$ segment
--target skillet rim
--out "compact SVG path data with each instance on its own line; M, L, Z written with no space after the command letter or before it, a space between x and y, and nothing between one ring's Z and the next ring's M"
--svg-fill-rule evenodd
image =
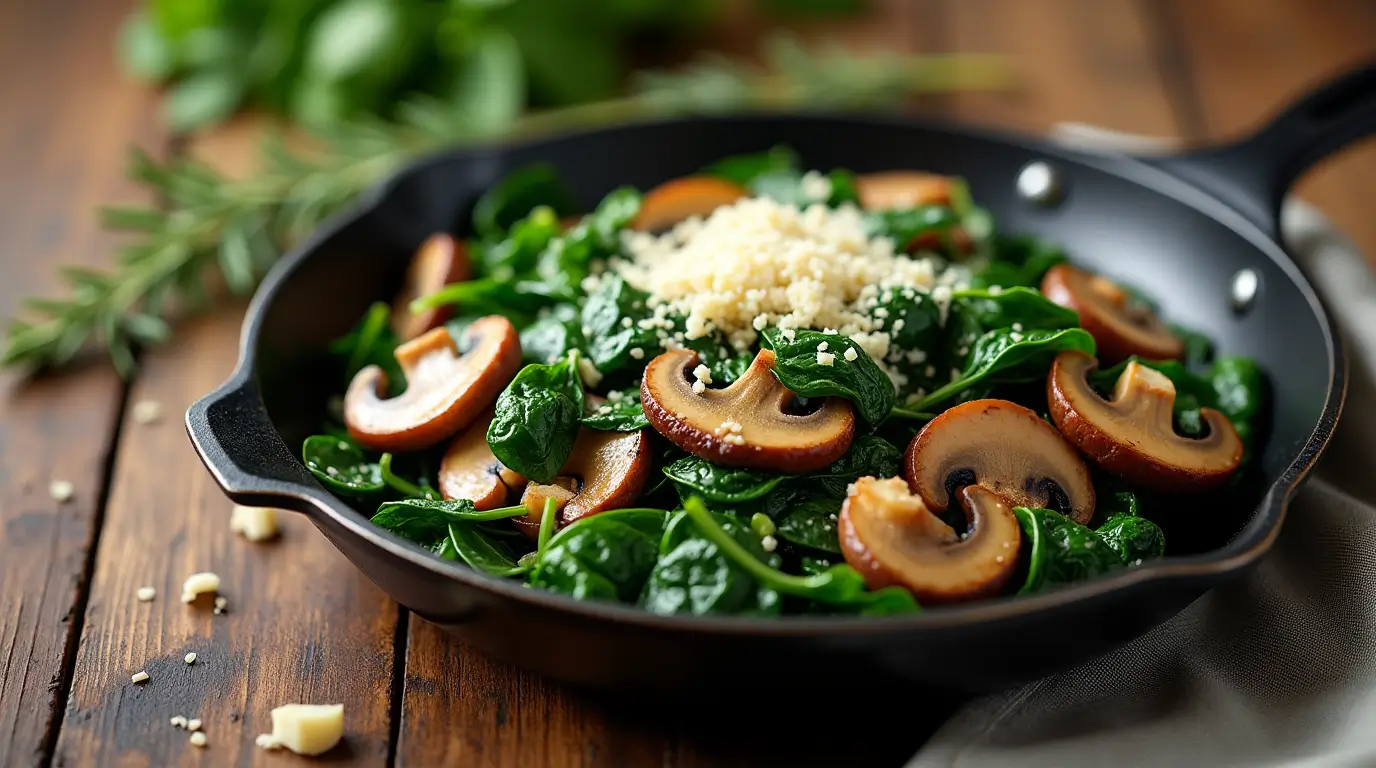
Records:
M243 319L236 367L224 383L195 402L186 413L186 427L199 456L222 488L229 489L229 473L256 480L257 489L226 493L232 497L291 501L280 506L314 516L319 515L370 545L443 578L537 609L561 611L571 616L655 630L780 637L844 637L900 634L1005 621L1032 614L1066 609L1074 604L1156 584L1213 583L1255 562L1271 548L1284 522L1290 500L1329 443L1346 399L1348 364L1343 341L1318 294L1285 248L1261 227L1218 198L1154 163L1162 159L1180 159L1180 155L1143 157L1077 150L1029 135L933 118L895 115L804 112L771 112L639 120L484 146L434 151L403 165L362 195L348 208L332 216L274 266L255 293ZM1102 172L1171 198L1228 227L1276 263L1301 292L1324 336L1329 358L1328 391L1319 419L1293 461L1269 484L1252 520L1224 546L1206 553L1166 557L1104 577L1032 596L1009 595L977 603L891 617L770 618L659 616L617 603L579 601L477 572L459 563L440 560L427 550L372 525L355 510L317 484L310 486L250 475L225 457L221 467L209 455L222 453L208 425L207 412L213 404L251 387L251 404L267 424L272 424L257 388L254 356L265 312L293 272L331 238L355 222L374 213L407 178L434 164L481 161L517 149L542 149L594 135L650 131L681 124L706 122L863 123L884 127L951 134L1003 145Z

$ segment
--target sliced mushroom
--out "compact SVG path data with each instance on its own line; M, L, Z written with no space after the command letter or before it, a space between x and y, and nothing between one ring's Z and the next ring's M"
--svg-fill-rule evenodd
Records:
M554 497L558 503L560 527L567 525L583 517L607 510L625 507L634 502L646 485L653 466L649 436L644 429L633 432L615 432L581 429L570 456L550 485L530 484L521 501L529 510L525 519L515 519L518 528L528 535L537 532L545 498Z
M1062 433L1087 457L1107 471L1142 486L1162 491L1181 492L1202 490L1222 484L1241 464L1243 444L1226 415L1209 408L1200 408L1201 419L1209 428L1205 437L1193 438L1176 434L1173 424L1173 406L1177 394L1173 382L1161 372L1132 360L1118 379L1112 399L1104 400L1090 386L1086 377L1098 366L1093 357L1079 352L1062 352L1054 361L1047 388L1051 416Z
M446 499L466 499L472 501L478 510L494 509L508 504L511 492L521 490L528 482L526 478L502 465L490 450L486 434L494 413L490 409L456 436L448 448L441 462L438 481L442 496Z
M417 251L407 271L401 291L393 302L391 324L400 341L408 341L446 322L452 314L452 305L436 307L413 313L409 306L414 299L436 292L448 284L471 278L471 267L465 244L446 233L437 233L428 238Z
M1094 509L1095 494L1088 470L1077 452L1056 429L1029 409L1008 401L989 399L968 402L949 409L927 424L909 445L904 464L908 484L934 512L946 512L955 488L977 484L999 495L1010 506L1057 509L1081 524L1089 522Z
M862 174L856 176L856 189L862 207L868 210L885 210L911 208L927 205L949 205L951 201L951 181L949 177L924 171L897 170Z
M1065 264L1053 266L1043 277L1040 290L1050 301L1076 311L1079 315L1081 326L1094 337L1099 358L1110 365L1136 354L1148 359L1179 359L1184 353L1184 343L1150 309L1131 301L1128 292L1108 279Z
M345 395L344 416L350 433L362 446L379 451L399 452L426 449L466 427L488 407L520 368L521 356L518 335L511 323L501 316L487 316L476 321L465 330L468 352L460 356L455 342L446 329L437 328L397 348L394 355L406 378L406 391L397 397L384 398L389 383L379 366L367 366L355 376Z
M852 485L838 519L838 534L845 561L863 575L870 590L896 585L909 589L920 604L950 604L996 596L1014 570L1021 541L1021 528L1009 505L994 492L977 485L960 489L960 502L968 523L968 531L963 538L929 509L920 496L912 495L902 478L879 479L864 476Z
M726 180L705 176L691 176L668 181L654 188L643 197L639 213L630 225L632 229L649 232L662 231L692 216L708 216L719 207L733 203L749 194L745 188Z
M831 397L815 402L816 410L803 414L791 412L798 398L773 375L774 352L762 349L743 376L725 388L694 391L687 374L698 365L698 355L691 350L680 349L662 353L648 364L642 380L642 400L646 416L654 428L681 449L721 465L756 468L788 473L802 473L826 467L845 453L854 438L855 418L851 404L844 399Z

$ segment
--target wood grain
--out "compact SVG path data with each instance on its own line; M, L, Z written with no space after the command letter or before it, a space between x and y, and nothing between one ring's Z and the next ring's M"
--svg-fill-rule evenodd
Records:
M110 31L129 3L0 3L0 90L6 105L0 128L0 318L18 312L22 296L66 293L55 272L58 264L106 265L115 239L99 232L93 207L106 200L134 195L133 186L122 179L125 143L138 140L158 150L150 94L122 79L114 68ZM50 749L67 679L66 662L74 648L86 568L105 485L106 469L123 388L107 364L27 381L11 374L0 377L0 616L0 766L40 765ZM49 498L51 480L69 480L77 490L72 500L62 505ZM84 23L70 27L75 5L83 5Z
M56 753L58 765L280 765L296 758L255 748L255 735L271 730L270 709L288 703L345 703L346 741L322 760L352 765L386 765L391 741L391 699L399 609L347 561L302 516L280 513L284 534L278 541L252 544L229 531L230 506L191 449L180 418L191 402L222 382L235 362L242 304L180 327L175 343L148 354L130 399L159 401L166 417L154 427L126 421L119 449L71 695ZM185 576L198 571L218 572L230 604L228 613L214 616L209 599L188 607L177 599ZM212 161L233 171L253 156L251 130L236 141L218 140ZM188 732L171 727L170 716L200 717L210 742L204 751L188 744ZM156 586L159 598L150 604L135 601L140 586ZM153 677L148 683L133 685L129 676L144 669ZM199 654L193 666L182 661L187 651Z
M1362 0L1325 0L1313 3L1254 3L1243 0L1176 0L1165 5L1169 29L1177 30L1181 54L1188 62L1188 86L1198 118L1189 128L1191 138L1221 140L1253 129L1287 102L1349 66L1371 60L1376 53L1376 6ZM1368 140L1326 161L1298 184L1297 194L1321 207L1362 249L1370 262L1376 266L1376 220L1371 215L1371 182L1376 176L1376 144Z

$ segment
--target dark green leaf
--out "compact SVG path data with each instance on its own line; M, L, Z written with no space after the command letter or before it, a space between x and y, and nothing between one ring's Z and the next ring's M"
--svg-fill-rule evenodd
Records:
M308 469L328 490L350 496L380 492L385 488L379 465L366 459L361 449L349 442L327 435L314 435L306 439L303 445L303 461Z
M649 295L627 284L620 275L613 275L603 280L598 290L588 297L582 312L582 331L586 339L589 358L599 372L606 374L638 366L642 367L661 347L654 329L640 327L639 321L649 316L646 304ZM638 349L640 358L631 351Z
M450 523L448 530L451 543L459 558L475 570L493 576L502 578L521 575L529 571L529 566L518 563L519 555L506 541L496 539L488 535L476 523L462 522Z
M759 585L750 573L724 553L714 541L706 537L685 513L679 513L670 522L660 546L660 556L653 568L639 598L639 605L649 612L664 615L683 613L694 615L727 614L750 615L778 615L783 604L777 591ZM745 550L747 557L777 562L778 558L763 551L759 538L742 520L729 516L718 516L716 526Z
M624 509L604 512L578 520L555 535L543 550L529 580L532 585L568 595L578 600L601 599L631 603L635 602L658 559L658 549L668 518L668 511L653 509Z
M487 440L494 455L507 467L536 482L545 483L555 477L570 455L584 409L584 394L577 366L571 358L552 365L531 364L522 369L497 399L493 418L487 433Z
M649 427L649 423L639 398L639 392L633 390L623 395L621 399L608 402L583 417L581 424L585 427L604 431L631 432Z
M577 209L571 194L559 179L552 165L540 163L523 167L510 173L481 196L475 206L473 217L474 230L480 235L486 237L500 237L517 221L525 217L538 206L549 206L557 216L569 215Z
M229 71L206 71L189 76L173 85L164 97L161 107L163 119L173 133L186 133L205 126L222 121L236 110L244 97L245 83L240 73Z
M520 342L523 359L533 363L551 364L567 356L570 351L582 347L583 342L580 328L581 324L576 315L571 317L563 313L546 315L520 332Z
M1018 332L1005 328L988 331L978 339L970 356L970 360L960 377L927 395L911 407L919 411L928 411L981 382L1004 383L1034 380L1046 376L1055 356L1064 351L1081 351L1091 355L1095 353L1094 339L1082 329L1074 328L1057 331L1034 331Z
M894 477L900 473L901 451L886 439L873 435L864 435L854 440L846 454L825 469L796 478L794 484L806 489L809 495L820 494L835 500L845 499L849 485L861 477L869 476L880 478Z
M721 178L747 188L757 177L764 175L797 172L800 166L799 160L795 152L787 146L777 145L763 152L730 156L713 163L702 170L702 174Z
M791 341L775 327L764 331L763 344L775 353L774 373L785 386L798 395L809 398L831 396L843 397L853 402L861 419L872 425L878 425L896 404L896 391L890 378L854 341L844 336L807 330L794 331ZM819 352L834 356L831 364L825 365L819 362ZM845 352L853 349L856 354L855 360L847 360Z
M970 290L956 292L953 296L952 312L966 316L985 332L994 329L1021 326L1021 330L1044 330L1051 331L1079 327L1079 320L1076 312L1051 302L1036 290L1023 287L1012 287L993 293L987 290Z
M1092 579L1123 567L1118 552L1092 530L1050 510L1016 507L1014 511L1024 532L1024 545L1028 558L1028 572L1026 581L1019 591L1020 595L1034 593L1060 585Z
M554 209L540 204L523 217L512 224L506 237L477 251L483 275L505 280L530 272L534 269L543 252L561 233L561 225Z
M1201 370L1214 361L1214 347L1212 341L1208 336L1188 328L1177 325L1171 325L1171 331L1184 342L1185 351L1183 359L1186 367L1192 370Z
M1148 519L1133 515L1120 513L1111 515L1096 531L1100 538L1116 552L1124 565L1134 565L1146 560L1164 556L1165 544L1164 534L1156 524Z
M451 102L455 111L462 115L466 123L481 133L489 133L503 129L515 122L525 105L525 86L524 67L519 49L511 35L500 29L490 27L483 30L476 42L463 56L456 69L457 78L451 93Z
M779 520L777 526L777 537L793 544L829 553L842 554L837 533L837 517L841 507L841 501L833 499L816 499L796 505Z
M1009 288L1017 286L1038 287L1044 274L1053 266L1070 261L1063 249L1052 243L1033 236L996 236L993 245L993 254L985 268L973 276L971 288L984 289L994 286Z
M614 94L624 71L622 47L617 44L615 30L604 13L591 9L584 3L570 3L565 0L521 0L489 7L488 16L490 22L507 30L514 36L522 54L532 91L537 100L555 104L570 104L606 98Z
M391 308L387 303L375 302L358 325L347 334L331 343L329 349L330 353L345 360L345 381L350 380L366 365L377 365L382 368L387 378L389 390L394 396L404 390L405 378L394 356L398 341L390 326Z
M949 243L954 230L960 227L962 219L953 209L944 205L925 205L920 207L866 212L865 217L865 226L868 237L886 237L891 239L898 250L907 250L914 240L925 240L934 237L940 242ZM953 245L947 250L954 250Z
M760 498L769 493L785 479L784 475L742 468L719 466L697 456L686 456L665 467L663 471L679 488L682 496L686 498L696 493L713 502L734 505Z

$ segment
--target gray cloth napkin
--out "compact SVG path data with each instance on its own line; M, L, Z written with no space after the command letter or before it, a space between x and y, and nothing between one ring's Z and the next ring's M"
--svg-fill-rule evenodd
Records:
M1274 550L1249 574L1205 595L1178 616L1116 652L1019 689L973 701L945 723L909 763L907 768L1011 766L1055 767L1092 766L1376 766L1376 474L1368 464L1376 445L1376 412L1371 412L1376 366L1376 282L1358 250L1317 209L1290 199L1281 218L1286 241L1322 294L1346 336L1353 363L1345 416L1316 474L1296 496ZM1161 140L1111 133L1081 125L1062 125L1054 138L1079 145L1142 152L1170 146Z

